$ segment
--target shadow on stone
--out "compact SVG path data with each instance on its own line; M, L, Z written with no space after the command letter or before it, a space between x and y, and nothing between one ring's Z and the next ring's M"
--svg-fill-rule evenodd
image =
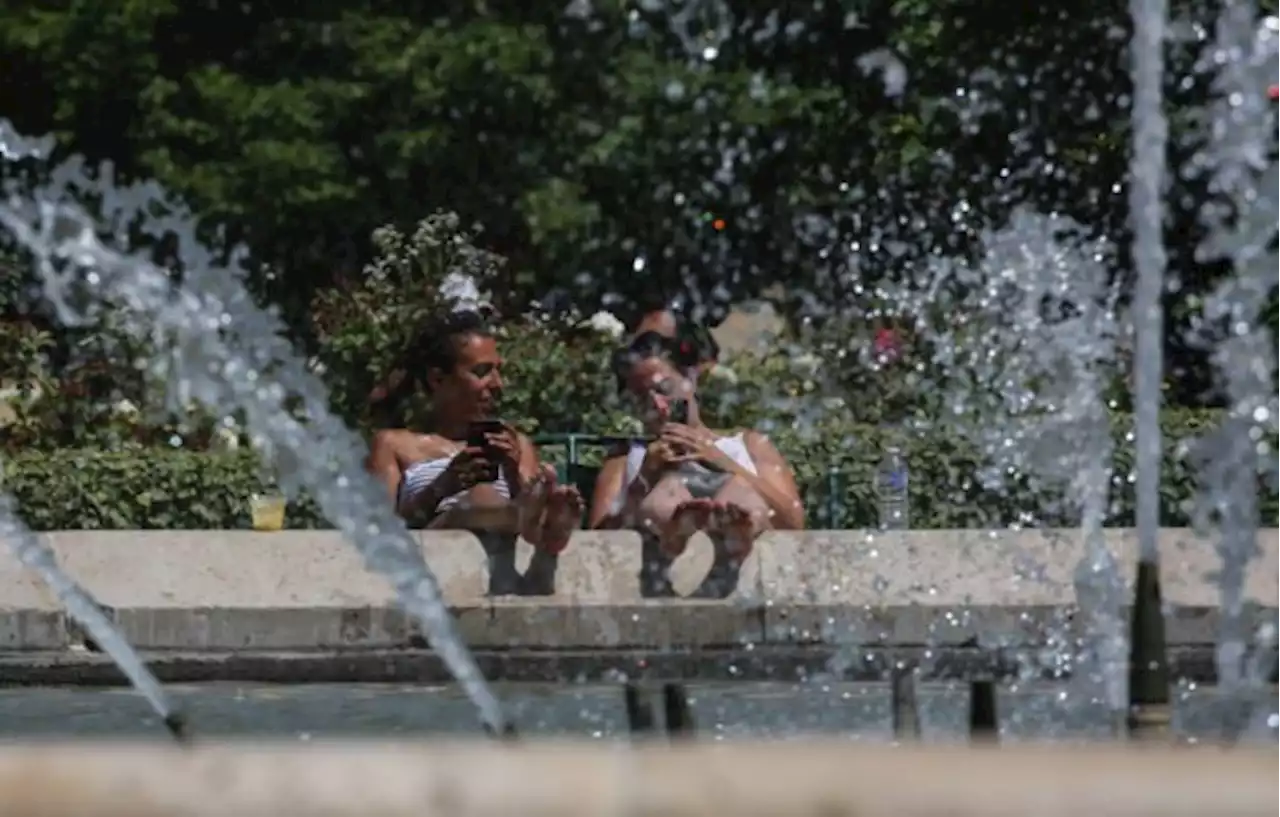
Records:
M515 535L481 532L476 534L485 552L489 571L488 596L549 596L554 594L558 561L558 557L536 549L527 570L521 575L516 563L517 549Z
M714 544L714 560L707 574L697 588L690 594L689 598L718 600L728 598L738 589L741 570L741 560L731 555L724 549L722 541L716 540Z
M657 535L650 532L640 531L642 546L641 567L639 577L640 591L642 598L674 598L676 594L670 580L671 559L661 551Z
M678 596L672 584L670 576L673 559L661 552L657 537L652 534L641 532L642 558L639 580L641 596L645 598L674 598ZM726 553L721 541L715 541L713 562L707 574L695 589L689 594L688 598L713 600L726 599L738 589L742 562Z

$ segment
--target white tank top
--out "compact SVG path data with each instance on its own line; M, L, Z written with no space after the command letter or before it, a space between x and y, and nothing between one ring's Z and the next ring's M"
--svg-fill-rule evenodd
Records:
M737 464L754 474L758 473L754 462L747 449L743 432L730 436L717 438L715 446L732 459ZM638 441L633 441L628 452L625 475L623 485L624 489L636 478L643 462L647 445Z
M398 508L418 495L435 481L451 463L455 455L417 462L405 467L398 490L397 501ZM440 513L458 505L463 501L466 491L442 499L434 513ZM511 492L505 476L501 474L493 486L499 495L507 499L511 499Z
M638 441L633 441L628 451L623 485L612 503L612 511L617 512L624 504L627 488L637 477L645 456L646 444ZM736 463L753 474L759 473L746 446L743 432L732 435L716 439L715 445Z

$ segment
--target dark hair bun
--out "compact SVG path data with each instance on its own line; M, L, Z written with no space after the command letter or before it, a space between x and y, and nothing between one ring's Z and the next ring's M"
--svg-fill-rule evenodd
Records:
M682 323L680 329L680 337L686 342L692 346L692 354L695 358L693 362L687 365L693 366L708 362L716 362L719 358L720 348L709 330L701 324L689 323Z
M631 368L640 361L656 357L669 361L680 369L692 369L702 362L699 346L689 337L671 338L654 331L647 331L638 335L626 346L616 349L611 356L611 368L619 385L619 389L623 387Z

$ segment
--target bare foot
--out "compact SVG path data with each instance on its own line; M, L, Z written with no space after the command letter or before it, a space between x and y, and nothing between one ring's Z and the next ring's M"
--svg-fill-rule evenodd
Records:
M541 531L539 546L550 555L557 555L568 545L572 532L579 527L584 507L583 499L576 487L569 485L554 485L547 496L545 519Z
M717 503L707 531L722 536L726 552L734 559L743 560L750 554L757 531L755 521L751 513L741 506L730 503Z
M517 517L517 530L520 537L533 544L538 544L542 529L550 494L555 484L555 469L549 465L543 465L539 473L524 486L516 501Z
M660 544L661 549L666 556L674 557L683 553L689 539L695 532L708 528L717 504L708 499L691 499L677 506L662 532Z

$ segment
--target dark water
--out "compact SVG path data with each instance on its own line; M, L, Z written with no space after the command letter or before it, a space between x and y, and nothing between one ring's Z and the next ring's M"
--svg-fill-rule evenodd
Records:
M180 706L188 713L195 736L266 736L302 739L336 737L477 734L477 719L471 706L453 686L338 685L256 686L212 684L169 687ZM700 737L794 737L809 734L844 735L856 740L887 740L891 738L889 693L885 684L810 684L739 682L688 686ZM139 696L124 689L0 689L0 739L64 737L158 737L165 733ZM498 687L522 733L616 739L627 734L621 687L507 684ZM1087 739L1107 736L1106 713L1061 685L1025 684L1000 688L1001 733L1008 739ZM1226 722L1245 708L1252 714L1249 740L1276 742L1276 689L1258 690L1245 705L1220 699L1212 688L1183 688L1176 693L1175 724L1187 737L1217 738ZM924 685L919 693L925 740L956 740L964 737L968 693L966 685Z

